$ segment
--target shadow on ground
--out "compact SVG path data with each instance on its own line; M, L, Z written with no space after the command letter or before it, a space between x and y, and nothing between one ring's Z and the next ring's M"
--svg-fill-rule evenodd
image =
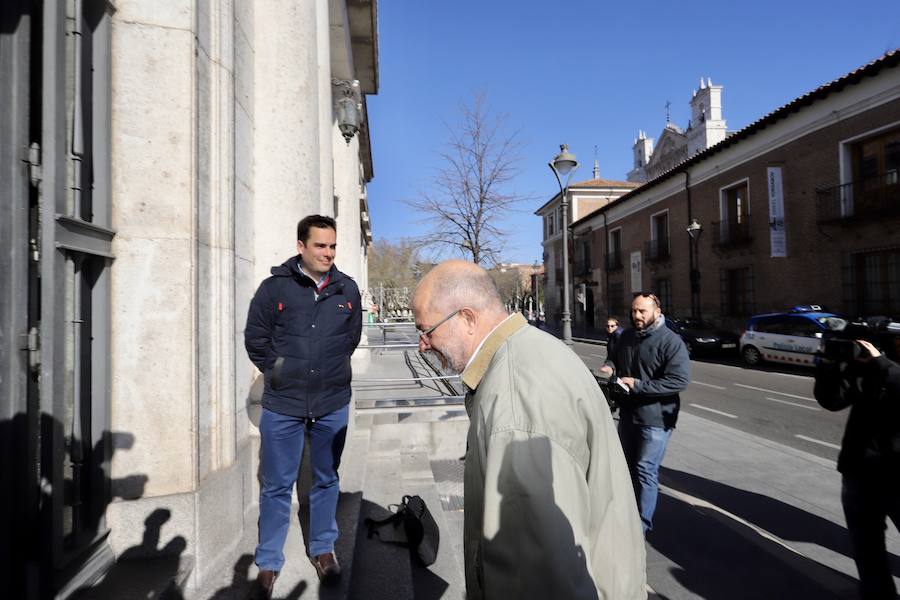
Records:
M387 508L363 499L360 513L349 598L356 600L392 600L396 598L415 598L419 600L438 600L443 597L449 585L444 579L413 561L407 548L399 543L384 541L377 536L367 538L367 528L364 522L366 518L380 520L392 515ZM402 539L403 535L391 536L382 534L385 540ZM442 552L448 551L445 547Z
M665 494L660 494L654 529L648 536L648 562L661 559L673 563L668 570L673 580L649 582L660 594L677 596L679 587L706 599L773 598L857 598L856 579L794 552L775 541L762 536L746 525L718 511L692 505ZM785 540L815 543L845 555L850 555L845 529L829 521L771 498L663 467L660 481L669 487L707 501Z

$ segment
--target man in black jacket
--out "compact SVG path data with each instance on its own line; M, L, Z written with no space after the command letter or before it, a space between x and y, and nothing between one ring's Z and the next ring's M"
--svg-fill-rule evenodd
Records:
M838 469L842 475L842 502L859 574L861 596L865 599L895 599L896 592L885 543L886 518L890 517L896 527L900 528L900 365L890 360L868 341L857 340L864 350L858 360L840 363L821 358L817 367L814 394L821 406L833 412L851 406L838 461Z
M687 388L690 377L690 359L682 339L666 326L658 298L652 293L641 292L635 295L631 309L633 328L625 331L619 338L601 371L610 376L610 388L620 412L618 431L633 482L644 533L651 529L658 495L658 473L680 409L680 393Z
M351 373L350 358L361 337L361 301L357 284L333 265L336 246L336 223L331 217L312 215L300 221L297 228L297 255L271 269L272 276L262 282L251 302L245 332L245 346L251 360L265 377L260 423L261 447L261 474L259 540L254 559L259 568L257 583L267 597L271 598L274 582L284 563L283 547L289 527L292 495L303 452L304 436L308 431L313 485L310 491L309 557L323 582L335 579L341 572L333 547L338 535L336 510L339 493L338 468L345 440L349 409Z

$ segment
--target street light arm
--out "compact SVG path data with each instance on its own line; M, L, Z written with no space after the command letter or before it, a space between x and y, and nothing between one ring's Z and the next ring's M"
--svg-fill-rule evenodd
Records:
M548 165L555 176L557 180L560 190L561 195L563 192L563 185L558 172L553 162L552 161L548 163Z

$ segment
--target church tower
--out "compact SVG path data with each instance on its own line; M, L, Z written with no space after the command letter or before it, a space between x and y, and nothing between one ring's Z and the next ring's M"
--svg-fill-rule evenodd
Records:
M726 124L722 112L722 97L723 85L713 85L710 78L705 79L700 78L700 89L694 91L690 102L691 110L691 121L687 132L688 140L688 153L689 157L708 148L725 139L726 135Z
M633 148L633 169L628 173L627 180L631 182L643 183L647 181L646 171L645 169L653 153L653 140L647 137L645 131L639 131L639 137L634 141Z

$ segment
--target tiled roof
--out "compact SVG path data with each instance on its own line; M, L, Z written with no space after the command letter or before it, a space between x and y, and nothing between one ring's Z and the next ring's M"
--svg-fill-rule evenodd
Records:
M623 181L600 179L598 178L569 184L569 189L576 188L624 188L633 189L638 187L643 184L638 183ZM559 191L533 213L537 215L545 208L556 200L560 195Z
M900 49L895 49L868 63L791 101L732 134L728 135L725 139L711 147L683 161L664 173L641 185L639 189L633 190L605 205L593 213L579 220L579 222L599 212L605 211L624 202L644 191L659 184L689 167L753 135L812 104L861 81L867 77L874 76L882 70L897 67L900 63Z
M602 179L592 179L580 182L571 183L568 188L581 187L620 187L635 188L639 186L639 183L624 181L609 180L600 178Z

